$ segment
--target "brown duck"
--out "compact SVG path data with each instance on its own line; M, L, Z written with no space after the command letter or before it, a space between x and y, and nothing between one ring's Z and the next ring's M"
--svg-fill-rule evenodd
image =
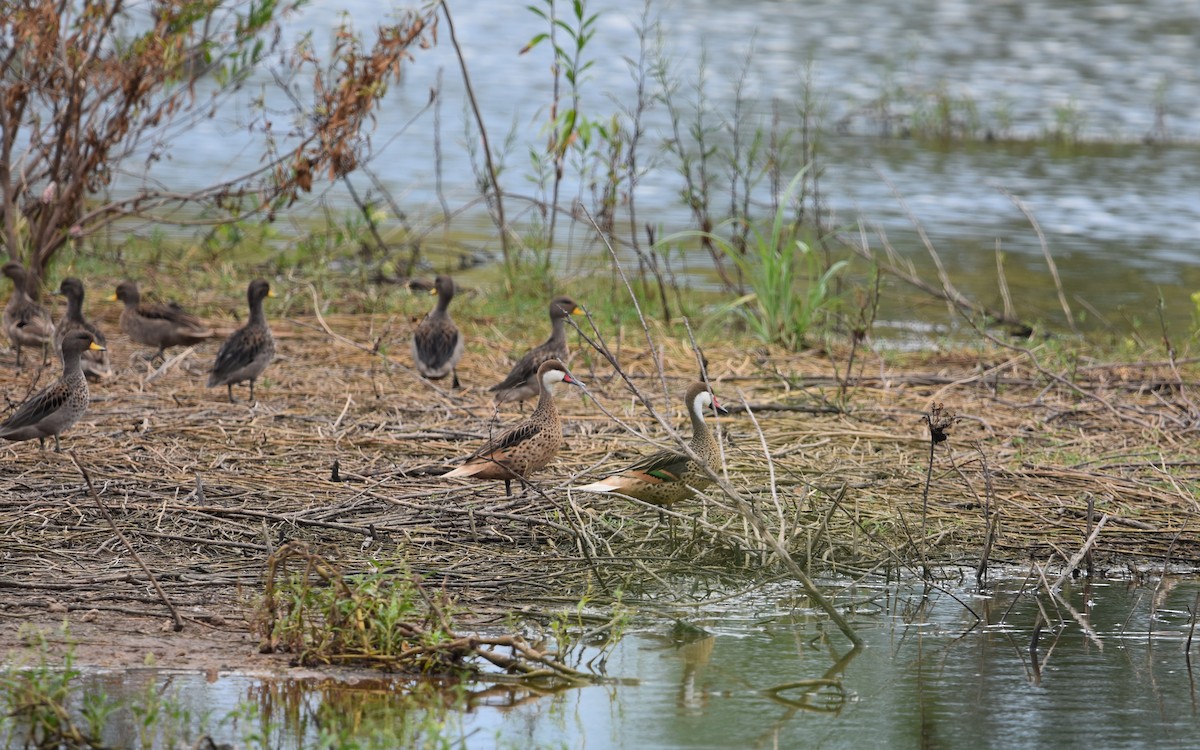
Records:
M23 403L0 427L0 438L15 441L38 439L40 446L44 448L45 437L54 436L56 451L60 452L59 435L78 421L87 409L89 398L87 380L83 373L80 362L82 353L86 350L97 350L102 349L85 329L67 333L62 346L63 372L61 377Z
M16 352L16 365L21 367L21 346L41 347L43 353L43 365L48 361L48 350L54 338L55 330L50 314L28 294L27 273L24 267L14 261L3 265L2 273L12 280L14 285L13 292L3 311L2 324Z
M568 296L558 296L550 303L549 312L552 329L551 335L546 341L527 352L515 365L503 381L489 388L495 394L495 400L500 403L526 400L538 394L539 388L536 377L539 366L544 362L553 359L563 361L567 360L566 320L568 316L584 314L582 308Z
M648 456L620 472L600 481L576 489L602 493L614 492L660 506L669 505L692 496L694 492L710 485L712 481L707 472L685 454L666 450ZM704 421L704 411L711 407L722 413L726 413L703 382L695 382L687 389L685 403L690 415L693 433L689 447L709 468L715 470L719 465L719 447Z
M438 297L436 307L422 319L415 330L412 345L412 355L418 371L425 377L432 380L440 379L449 374L453 375L452 385L455 389L460 387L456 372L456 366L463 353L464 341L460 331L448 313L448 307L455 293L455 283L450 276L441 275L436 278L434 286L430 293Z
M175 346L185 346L199 343L213 336L214 332L198 318L173 305L142 303L137 285L131 281L123 281L118 285L114 299L122 301L125 306L120 317L120 327L134 342L158 348L153 359L163 358L165 349Z
M271 361L275 352L275 343L264 313L263 304L265 297L274 296L267 281L258 278L249 284L247 292L249 315L246 325L231 334L219 350L208 381L207 387L227 385L229 402L235 402L232 390L232 385L249 381L249 400L254 402L254 382Z
M524 479L547 464L557 453L563 440L562 425L552 394L552 387L559 382L582 386L558 360L550 360L541 364L538 370L539 398L536 408L530 417L486 444L468 458L464 464L444 475L448 477L468 477L505 481L506 494L511 495L511 480Z
M106 348L106 339L102 331L83 317L82 307L85 291L82 283L78 278L69 277L62 280L59 288L54 294L65 296L67 300L67 311L56 326L54 341L55 351L61 355L63 342L68 334L77 331L87 331L100 348L99 350L89 349L83 351L81 359L82 370L87 379L94 382L102 381L113 376L109 353Z

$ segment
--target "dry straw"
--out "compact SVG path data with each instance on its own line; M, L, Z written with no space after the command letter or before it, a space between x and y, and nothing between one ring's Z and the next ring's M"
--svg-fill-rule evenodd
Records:
M1154 569L1197 559L1197 473L1186 366L1166 364L1055 366L1045 350L861 356L853 373L834 378L829 352L784 353L740 342L706 348L707 374L719 398L736 413L718 420L726 463L717 475L741 500L714 486L702 497L661 511L628 499L567 491L676 438L649 416L648 404L674 429L687 424L678 396L697 375L697 356L687 335L650 328L650 346L631 346L641 332L605 331L609 339L621 338L621 374L576 335L572 368L588 390L559 389L566 434L564 449L524 494L505 499L500 483L461 483L435 476L470 447L519 418L514 407L497 415L486 389L527 341L472 341L459 373L466 389L453 393L419 379L403 356L412 321L380 315L312 316L273 322L279 352L252 405L226 403L223 392L204 388L204 371L214 352L203 347L152 371L120 335L110 345L122 379L93 388L93 405L81 423L63 436L119 530L161 586L162 595L108 522L69 455L41 451L29 443L0 446L0 581L7 614L89 610L167 619L167 598L185 621L239 626L260 593L267 557L288 540L303 541L346 572L404 565L482 622L516 612L537 617L580 601L621 597L644 608L687 602L792 575L777 553L781 547L806 573L848 578L916 569L927 559L938 569L977 565L987 545L992 567L1036 560L1060 567L1077 554L1102 515L1108 519L1087 550L1102 571L1150 561ZM925 417L936 400L961 418L931 454ZM9 369L3 388L17 400L36 373Z

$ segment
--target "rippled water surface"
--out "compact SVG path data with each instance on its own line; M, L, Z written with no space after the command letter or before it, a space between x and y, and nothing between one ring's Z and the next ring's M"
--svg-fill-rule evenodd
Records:
M1131 320L1149 317L1161 291L1171 321L1190 323L1190 293L1200 287L1195 238L1200 231L1200 43L1200 4L1178 0L1135 2L1000 2L867 0L850 7L841 2L678 0L651 4L682 99L693 99L702 68L711 124L728 121L740 85L744 111L764 125L777 105L784 125L796 125L805 80L810 78L826 132L821 145L823 199L839 225L855 232L858 224L884 232L897 249L929 270L931 263L912 226L921 223L961 289L988 304L999 304L995 255L1004 252L1018 313L1028 319L1063 320L1037 233L1004 190L1022 199L1041 226L1075 312L1090 325L1124 329ZM390 91L373 137L374 169L418 226L441 213L437 182L450 207L459 207L475 195L476 180L466 143L466 100L452 47L444 28L436 48L416 52L401 84ZM471 0L451 6L484 120L495 144L516 135L504 159L507 190L530 194L527 148L540 149L551 92L549 45L522 56L519 51L543 26L520 5L497 13L495 4ZM585 56L594 62L583 85L583 112L604 119L631 104L635 91L626 59L638 55L636 33L645 6L633 0L592 0L600 19ZM165 165L164 182L197 184L239 173L255 162L257 152L240 142L256 112L244 102L195 127ZM970 102L983 128L1002 138L1035 139L1060 127L1088 140L1119 144L1078 149L983 140L953 146L909 139L886 123L903 123L940 91L955 101ZM675 168L656 151L670 135L666 109L656 103L645 113L648 170L636 195L640 218L670 231L690 226ZM290 22L289 35L325 28L346 16L361 30L388 13L373 3L317 3ZM560 263L569 275L606 261L571 253L562 235ZM424 107L441 80L440 126ZM886 311L893 318L920 320L928 311L902 308ZM246 94L272 96L274 86L265 75ZM705 285L704 259L695 258L690 279ZM475 214L481 232L495 239L485 216ZM569 183L562 199L569 205L577 187ZM325 196L345 203L336 188Z
M469 711L406 707L405 698L413 683L364 680L349 683L264 679L228 674L204 676L136 671L93 678L110 696L143 691L148 683L219 720L234 711L269 719L269 747L316 747L320 733L350 732L368 747L387 747L405 722L418 727L435 715L441 738L464 747L680 748L871 747L1193 747L1200 716L1194 674L1184 653L1193 627L1190 613L1200 589L1195 582L1136 585L1116 581L1066 589L1060 602L1015 580L982 593L955 586L952 594L910 585L842 588L838 596L867 645L857 653L787 585L679 614L687 630L666 624L636 628L617 646L607 664L608 675L622 682L543 695L517 688L475 686L463 688L472 707ZM213 734L230 742L256 726L250 718ZM1029 656L1040 607L1052 621L1038 632L1036 670ZM112 726L112 740L120 746L132 728Z

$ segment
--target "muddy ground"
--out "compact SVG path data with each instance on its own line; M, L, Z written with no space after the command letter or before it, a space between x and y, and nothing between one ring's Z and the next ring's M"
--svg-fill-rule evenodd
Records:
M257 670L286 667L287 655L261 655L252 625L269 555L286 541L304 541L346 570L395 569L451 596L470 625L538 619L587 597L601 607L615 590L642 612L781 574L729 497L719 491L676 507L671 515L622 499L568 491L671 441L609 364L574 338L572 368L589 393L559 386L557 399L566 422L563 450L530 490L508 499L501 483L446 480L436 475L492 433L522 418L516 408L493 409L486 387L502 377L515 355L545 335L539 328L470 320L478 331L459 370L463 391L420 380L409 367L410 316L295 317L273 322L279 352L252 404L227 402L224 390L203 387L217 342L171 352L167 364L155 366L117 330L115 310L103 317L120 378L93 387L91 410L64 438L61 455L31 442L0 445L0 651L19 661L38 631L63 649L66 622L79 664ZM728 479L767 527L811 571L841 577L914 573L923 559L958 566L1059 566L1083 548L1090 528L1105 522L1090 549L1099 575L1142 575L1166 566L1187 570L1200 556L1193 364L1095 362L1044 343L1025 350L986 344L973 351L883 355L860 347L847 377L849 350L790 354L735 342L705 351L716 395L735 412L720 419ZM666 371L660 377L640 329L605 336L627 374L671 425L687 433L680 397L698 369L682 334L655 333ZM15 368L12 353L0 357L0 394L13 406L54 376L54 369ZM924 418L936 402L957 415L930 461L930 433ZM176 609L184 628L178 633L163 597Z

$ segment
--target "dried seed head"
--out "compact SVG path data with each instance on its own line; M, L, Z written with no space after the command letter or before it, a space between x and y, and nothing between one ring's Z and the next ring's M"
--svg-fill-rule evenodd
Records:
M929 414L922 416L929 428L931 440L934 444L946 441L950 427L960 419L953 411L946 410L941 402L932 402Z

